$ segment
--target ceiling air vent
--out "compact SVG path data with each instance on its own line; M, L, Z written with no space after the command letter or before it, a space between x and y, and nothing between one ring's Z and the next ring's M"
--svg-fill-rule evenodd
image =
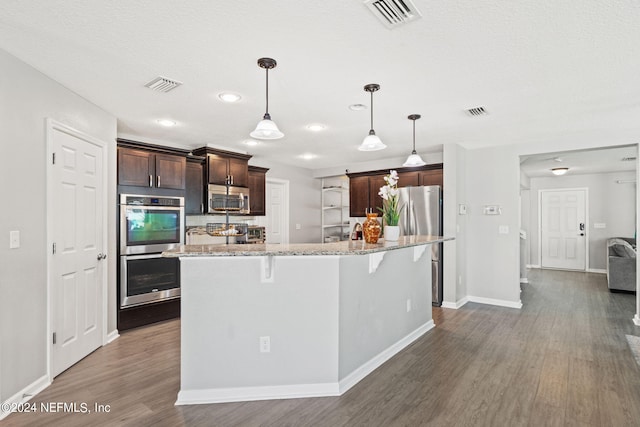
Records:
M476 107L468 109L466 111L469 115L474 116L481 116L486 115L488 114L484 107L482 106L478 106L480 107Z
M421 17L420 13L414 4L409 0L364 0L364 3L386 27L392 29Z
M166 93L174 89L183 83L178 81L169 79L165 77L160 76L145 84L145 86L155 91L162 92Z

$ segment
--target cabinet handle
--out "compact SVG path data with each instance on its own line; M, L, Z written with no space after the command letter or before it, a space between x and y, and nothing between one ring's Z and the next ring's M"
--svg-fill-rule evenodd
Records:
M204 213L204 205L202 202L200 205L200 213Z
M152 175L149 175L149 187L152 187L153 186Z
M233 184L233 179L234 181L233 177L234 179L233 175L230 175L231 183L232 186Z
M158 174L157 179L157 187L159 188L161 187L160 182L160 177Z

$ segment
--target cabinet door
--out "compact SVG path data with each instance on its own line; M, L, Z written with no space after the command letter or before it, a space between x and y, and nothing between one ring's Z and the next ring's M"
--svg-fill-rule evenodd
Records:
M121 185L146 187L150 187L154 185L154 158L153 154L144 151L125 148L118 148L118 184Z
M228 158L228 169L229 173L232 177L232 185L236 186L247 187L249 186L248 164L247 160L238 159L234 158Z
M359 177L353 177L349 179L349 184L350 216L353 217L365 217L365 211L369 206L369 176L361 176Z
M228 167L228 159L217 155L210 154L207 156L208 160L208 171L207 175L209 184L214 184L225 185L227 182L227 178L229 174Z
M204 186L203 167L202 163L186 162L186 172L185 176L186 180L185 205L185 214L204 214Z
M426 186L433 185L439 185L442 189L443 185L443 173L442 169L433 169L435 170L420 171L420 185Z
M409 172L402 172L398 174L399 176L398 187L416 186L420 185L419 182L419 171L411 171Z
M380 188L387 184L384 180L385 175L373 175L369 177L369 207L373 208L373 213L377 213L381 217L381 210L383 206L383 199L379 195Z
M185 177L186 159L183 157L171 155L157 154L155 156L156 187L160 188L185 189Z
M248 171L248 186L250 190L250 215L258 216L262 216L266 215L266 205L265 196L266 176L264 172L260 172Z

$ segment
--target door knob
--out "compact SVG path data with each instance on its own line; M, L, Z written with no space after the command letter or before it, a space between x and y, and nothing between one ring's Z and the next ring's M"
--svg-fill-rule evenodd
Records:
M99 261L107 258L107 255L102 253L99 253L97 256L97 260Z

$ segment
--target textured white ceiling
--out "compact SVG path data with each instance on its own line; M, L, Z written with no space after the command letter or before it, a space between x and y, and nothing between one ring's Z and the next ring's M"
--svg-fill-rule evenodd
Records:
M423 115L416 125L416 149L422 153L440 151L443 144L458 143L468 148L495 145L554 141L628 144L638 142L640 127L640 6L636 0L450 0L442 2L414 0L424 17L401 28L387 30L359 0L327 0L320 2L289 0L184 1L156 0L117 1L97 0L3 0L0 4L0 47L118 117L119 134L144 141L163 141L179 146L196 147L208 144L248 151L256 156L315 169L407 155L411 149L411 123L406 116L415 113ZM242 144L264 112L264 72L255 63L262 55L276 58L279 66L270 73L270 112L286 138L251 147ZM356 150L369 128L369 111L349 111L348 104L370 102L363 88L366 83L379 83L382 89L375 94L375 129L389 149L379 152L362 153ZM179 80L185 85L167 94L151 92L143 84L160 75ZM217 93L228 89L244 96L238 104L225 104L217 99ZM470 118L464 109L484 105L490 115ZM326 123L326 130L315 134L304 127L312 122ZM178 121L178 126L168 129L155 123L160 117ZM318 155L311 161L301 160L298 156L307 152Z

